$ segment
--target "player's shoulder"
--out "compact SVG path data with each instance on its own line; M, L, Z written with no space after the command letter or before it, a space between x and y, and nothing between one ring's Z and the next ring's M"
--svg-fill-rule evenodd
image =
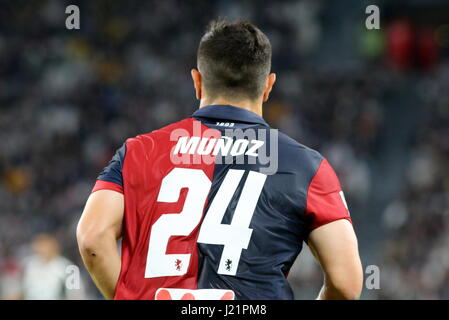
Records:
M135 149L139 149L143 148L148 151L150 149L154 148L158 142L163 142L165 143L171 139L175 139L184 133L185 135L185 130L192 126L193 118L185 118L175 122L167 125L155 130L145 133L139 134L133 137L128 138L125 143L126 145L127 152Z
M280 163L289 166L299 166L305 169L309 169L313 171L317 169L324 158L321 153L305 145L290 137L284 133L278 131L279 151L279 155Z

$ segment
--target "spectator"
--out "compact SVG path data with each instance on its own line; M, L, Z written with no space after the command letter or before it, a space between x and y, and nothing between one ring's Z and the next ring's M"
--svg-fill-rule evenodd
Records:
M23 298L27 300L51 300L74 299L80 299L84 298L81 284L72 284L77 287L72 288L68 287L68 281L69 273L77 268L71 269L72 263L68 260L60 255L58 242L53 236L46 234L39 234L33 240L32 244L33 254L25 259L23 263L22 292ZM79 276L74 278L75 281L80 280Z

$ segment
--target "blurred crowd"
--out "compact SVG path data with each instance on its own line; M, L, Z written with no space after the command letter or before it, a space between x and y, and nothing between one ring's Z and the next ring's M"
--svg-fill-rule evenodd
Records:
M273 70L278 74L278 82L263 114L268 122L303 143L322 152L340 175L355 225L369 225L373 221L367 208L376 205L385 209L379 223L384 235L377 247L378 261L382 276L381 289L375 296L381 298L448 298L449 266L449 198L449 153L449 68L443 61L430 73L397 70L389 64L382 49L368 55L359 51L356 61L344 67L336 60L329 64L318 58L325 37L329 14L322 1L265 1L262 7L251 1L142 1L130 0L124 3L105 1L78 1L81 11L81 29L68 31L65 27L65 1L17 1L5 4L0 13L0 298L99 298L98 293L83 270L81 276L82 290L75 295L54 289L54 296L39 295L40 283L26 284L30 264L39 265L51 261L58 266L58 274L72 265L82 265L76 246L75 235L76 224L98 173L127 137L153 130L191 114L197 106L189 74L190 68L195 67L196 46L208 21L219 16L247 18L258 24L271 40L274 50ZM411 121L419 119L416 126L407 129L411 133L401 142L407 154L387 149L395 128L407 130L391 121L390 112L392 98L405 93L412 89L420 112L407 114ZM306 250L289 275L298 298L314 298L322 282L321 274ZM397 162L404 158L402 179L397 180L397 191L381 203L374 196L383 185L376 182L380 162L387 152L397 153Z
M383 223L393 236L385 245L384 249L383 273L385 277L383 281L385 285L380 297L387 299L449 299L449 293L449 64L429 76L420 78L416 83L416 89L420 97L419 102L423 111L420 121L416 128L416 134L411 142L413 147L404 177L406 182L400 193L386 208L383 215Z

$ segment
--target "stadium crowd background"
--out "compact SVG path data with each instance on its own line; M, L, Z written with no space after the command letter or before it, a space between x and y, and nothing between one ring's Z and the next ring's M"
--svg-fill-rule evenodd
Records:
M42 284L27 278L27 271L42 255L60 259L60 266L72 263L82 266L75 242L75 226L96 176L127 137L153 130L191 114L197 108L189 73L195 62L196 47L207 22L216 17L245 18L257 24L270 38L274 51L273 70L279 76L272 97L265 107L265 117L270 124L325 155L339 174L358 235L363 265L378 265L380 272L380 290L364 290L363 299L410 299L449 298L449 19L446 1L397 1L394 7L383 1L353 1L352 5L328 1L174 1L73 1L19 1L1 3L0 16L0 298L40 297L33 288ZM319 269L305 249L289 276L298 299L314 299L323 280ZM78 4L81 10L81 30L65 29L65 5ZM367 30L365 8L368 4L378 4L381 15L381 30ZM61 294L59 298L100 298L83 270L83 294L73 296Z

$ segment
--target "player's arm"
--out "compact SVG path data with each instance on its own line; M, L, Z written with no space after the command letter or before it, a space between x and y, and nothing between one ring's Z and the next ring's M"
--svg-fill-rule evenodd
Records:
M354 232L346 203L337 175L325 158L320 164L308 188L306 212L311 220L311 230L308 236L308 244L321 266L325 276L324 285L317 299L356 299L360 296L363 280L362 269L358 251L357 239Z
M98 190L90 195L77 228L77 238L79 249L85 265L95 283L106 299L113 299L121 267L121 261L117 245L117 240L121 237L122 223L124 211L124 197L122 193L110 190Z
M322 267L324 274L324 284L319 294L318 299L323 300L335 299L346 300L358 299L361 293L363 281L363 275L361 262L359 256L357 239L351 223L345 219L342 219L326 224L312 231L309 236L308 240L308 244L312 252Z

